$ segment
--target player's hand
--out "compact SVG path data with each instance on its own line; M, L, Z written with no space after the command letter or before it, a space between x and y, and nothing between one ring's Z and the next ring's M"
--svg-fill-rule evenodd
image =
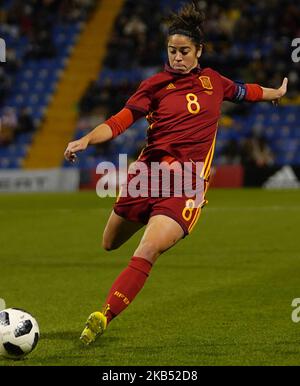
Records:
M77 157L76 153L82 151L86 150L87 146L88 148L89 140L86 138L84 137L80 139L69 143L66 150L65 151L64 156L66 160L72 163L75 163L77 159Z
M281 86L281 87L276 90L277 92L278 97L276 99L272 100L272 102L276 107L280 102L281 98L285 95L286 95L287 92L288 78L285 77Z

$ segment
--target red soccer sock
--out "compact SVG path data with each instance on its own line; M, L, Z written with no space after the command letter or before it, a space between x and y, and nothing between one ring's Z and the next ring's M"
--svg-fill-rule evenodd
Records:
M112 286L106 300L104 308L104 312L107 317L108 324L112 319L118 315L133 301L136 296L144 286L145 282L148 277L152 267L152 264L148 260L141 258L133 256L128 266L119 276L115 281Z

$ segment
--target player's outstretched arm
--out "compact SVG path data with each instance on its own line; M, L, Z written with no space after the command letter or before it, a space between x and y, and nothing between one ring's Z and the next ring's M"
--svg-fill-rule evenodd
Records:
M263 96L262 100L265 101L271 101L276 105L278 104L280 100L286 93L287 92L288 78L284 78L282 85L277 89L268 88L262 87L263 92Z
M64 154L65 158L69 161L73 163L75 162L77 157L76 153L84 150L90 145L100 144L108 141L116 137L121 134L129 128L133 123L144 115L144 114L138 111L132 110L128 108L123 108L120 112L110 118L106 121L95 128L95 129L85 136L78 140L70 143L69 144Z
M103 143L108 141L113 138L113 134L112 129L108 125L104 123L99 125L92 131L85 136L75 141L69 143L65 151L64 156L67 161L74 163L77 158L76 153L82 151L86 150L89 145L93 145Z

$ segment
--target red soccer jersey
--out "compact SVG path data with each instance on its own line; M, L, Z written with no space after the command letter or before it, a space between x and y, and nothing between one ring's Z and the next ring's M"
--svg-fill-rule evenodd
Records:
M221 105L224 100L235 101L244 99L246 91L244 87L222 76L217 72L209 68L203 69L198 67L187 74L183 74L172 69L167 64L165 70L143 81L137 91L126 103L127 108L140 112L147 117L149 123L148 136L148 143L138 160L147 162L158 160L165 155L170 155L181 162L205 162L209 170L213 156L218 123L221 113Z

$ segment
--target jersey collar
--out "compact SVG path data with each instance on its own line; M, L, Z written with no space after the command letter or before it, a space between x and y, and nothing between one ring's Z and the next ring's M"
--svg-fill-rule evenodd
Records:
M170 73L178 75L185 76L192 74L200 74L202 70L200 66L201 65L199 65L188 73L184 74L181 72L170 67L170 65L166 63L165 66L165 71Z

